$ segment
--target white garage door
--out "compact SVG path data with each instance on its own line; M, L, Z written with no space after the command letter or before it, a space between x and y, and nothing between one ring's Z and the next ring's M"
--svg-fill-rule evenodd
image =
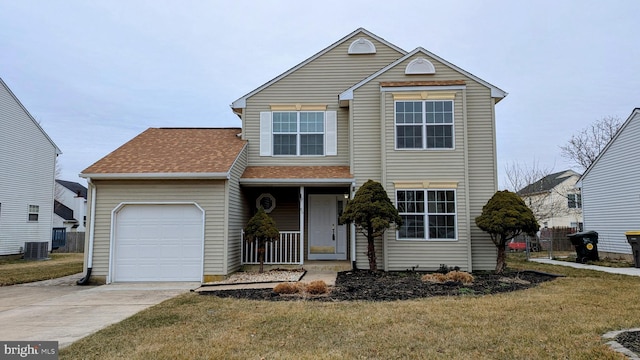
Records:
M202 277L203 257L203 220L202 211L194 205L178 205L174 204L158 205L126 205L117 212L115 220L114 255L113 272L112 281L120 282L135 281L201 281Z

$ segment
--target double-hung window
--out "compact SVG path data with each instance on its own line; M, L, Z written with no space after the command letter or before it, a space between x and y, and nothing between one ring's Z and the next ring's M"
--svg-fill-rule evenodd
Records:
M39 206L37 205L28 205L28 221L33 222L37 222L39 217Z
M272 119L273 143L273 155L324 155L325 132L324 125L325 121L324 116L325 112L273 112Z
M581 194L569 194L567 195L568 203L568 208L582 208L582 205Z
M398 231L398 239L403 240L454 240L457 238L456 219L456 209L455 190L428 190L397 190L396 195L398 211L403 221L403 224Z
M428 100L426 101L395 101L396 149L452 149L454 145L454 126L453 100Z

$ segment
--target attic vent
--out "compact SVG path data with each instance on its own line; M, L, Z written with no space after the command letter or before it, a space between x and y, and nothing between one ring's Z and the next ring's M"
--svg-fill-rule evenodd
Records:
M375 54L376 50L375 45L369 40L363 38L359 38L351 43L348 50L348 54Z
M26 242L25 247L24 260L40 260L48 258L48 242Z
M435 74L435 68L433 64L428 60L424 58L420 57L415 59L408 64L405 70L405 74L409 75L412 74Z

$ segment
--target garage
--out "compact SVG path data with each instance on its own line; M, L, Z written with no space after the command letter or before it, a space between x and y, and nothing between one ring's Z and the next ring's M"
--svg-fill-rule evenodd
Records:
M203 210L195 204L124 204L114 211L113 223L112 265L111 282L159 281L201 281L203 272L203 245L204 241L203 224Z

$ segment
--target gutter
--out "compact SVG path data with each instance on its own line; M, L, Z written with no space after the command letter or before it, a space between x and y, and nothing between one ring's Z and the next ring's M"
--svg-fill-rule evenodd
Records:
M96 201L96 189L95 184L91 183L91 178L87 177L88 183L91 189L90 219L89 238L88 250L87 271L85 276L81 279L77 281L77 285L88 285L90 278L92 270L93 251L94 245L95 223Z

